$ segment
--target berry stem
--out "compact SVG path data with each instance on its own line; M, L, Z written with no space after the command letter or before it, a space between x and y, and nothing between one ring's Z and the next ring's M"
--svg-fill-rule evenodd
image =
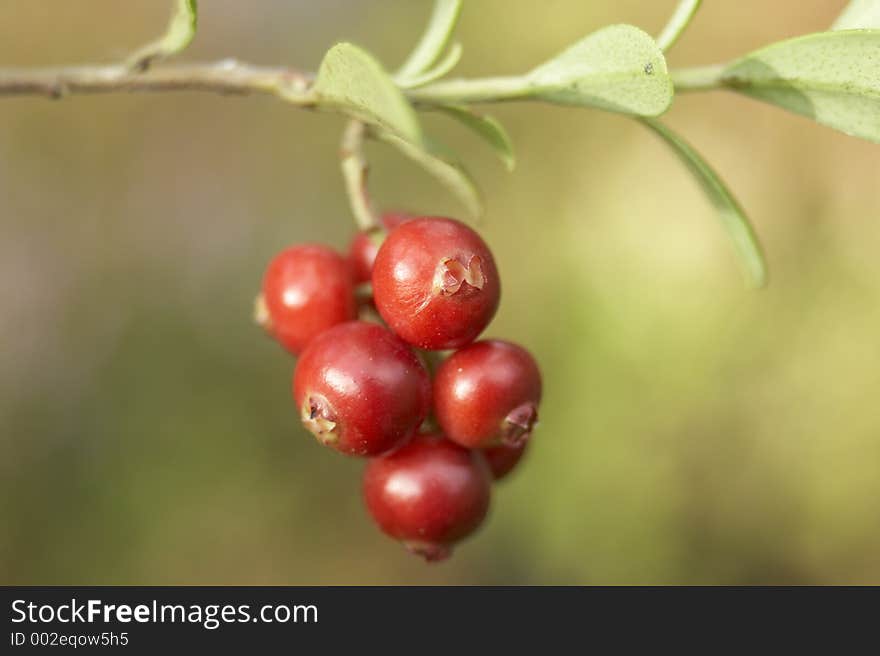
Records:
M417 351L424 363L432 378L439 367L446 358L445 352L437 351L433 351L421 349L417 349Z
M379 221L373 210L368 190L367 182L369 166L363 151L363 146L366 133L366 126L361 121L353 120L348 122L343 134L340 150L341 166L350 205L355 221L360 230L371 230L379 227Z

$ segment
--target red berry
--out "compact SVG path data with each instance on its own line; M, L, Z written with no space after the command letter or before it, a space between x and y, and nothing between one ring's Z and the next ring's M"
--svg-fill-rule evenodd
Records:
M482 454L465 449L438 435L419 435L406 446L384 457L371 460L365 469L363 491L368 510L383 532L400 541L412 551L430 560L440 560L449 556L453 544L473 532L482 522L487 513L490 500L491 475Z
M351 271L347 260L330 248L320 245L306 244L285 249L270 262L263 280L262 295L257 302L257 320L290 352L299 353L312 338L332 326L356 318L356 308Z
M541 376L536 362L526 350L515 344L499 340L487 340L478 342L458 351L445 360L437 370L434 382L434 410L440 426L449 439L469 448L480 448L502 443L515 446L523 443L529 438L537 417L537 409L541 396Z
M374 263L377 254L382 240L387 232L392 231L402 223L414 217L405 213L394 213L390 212L382 215L382 228L369 231L363 230L358 232L353 239L349 248L349 260L351 264L354 278L356 284L370 282Z
M382 317L392 330L407 342L425 349L436 350L455 348L466 345L475 339L491 320L498 306L500 295L500 281L492 254L478 234L460 222L444 218L418 218L403 223L386 238L377 255L372 278L375 304Z
M499 481L512 471L521 459L526 449L528 442L524 442L516 446L511 446L503 444L487 448L482 451L492 473L494 480Z
M302 422L321 442L347 455L377 455L399 446L411 437L419 427L430 409L431 394L429 377L424 367L406 344L382 326L355 321L333 327L314 338L302 354L296 366L293 384L294 399L300 409Z

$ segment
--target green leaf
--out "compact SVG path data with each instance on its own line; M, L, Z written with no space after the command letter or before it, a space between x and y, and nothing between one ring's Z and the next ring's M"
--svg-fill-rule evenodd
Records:
M669 50L679 38L695 15L703 0L681 0L677 6L673 14L657 39L657 44L664 53Z
M411 89L426 85L446 75L457 65L461 58L463 50L462 45L457 42L452 45L444 58L434 67L419 75L407 78L394 78L399 86L405 89Z
M767 278L766 266L760 243L744 211L719 176L694 148L666 126L656 120L642 119L643 123L650 128L671 147L695 178L716 210L742 261L750 283L757 287L765 285Z
M491 147L509 170L513 170L515 166L515 157L511 140L507 132L501 123L490 115L478 113L466 106L454 105L442 105L435 108L435 109L452 117L460 122L486 141Z
M725 68L720 79L724 85L746 95L774 104L851 135L880 143L880 30L854 30L820 33L776 43L748 55Z
M462 0L436 0L431 18L420 41L396 75L397 79L404 80L418 76L426 71L438 60L448 44L458 19L462 5Z
M325 56L318 71L313 90L320 108L340 112L374 126L380 127L414 144L422 144L422 134L415 111L391 78L374 57L362 49L350 43L341 43L332 47Z
M128 64L131 68L145 70L154 62L168 57L182 51L190 44L196 34L198 19L198 9L196 0L175 0L174 9L167 30L161 38L141 48L129 57Z
M838 17L832 26L832 30L865 29L876 29L880 28L880 0L852 0Z
M449 153L438 144L432 143L429 148L420 147L402 139L391 133L383 131L374 131L374 137L397 148L403 154L420 165L440 182L462 203L471 219L475 220L482 216L484 209L481 195L474 180L457 159Z
M571 105L590 106L610 111L645 116L655 116L663 113L670 105L673 95L673 88L663 54L653 39L640 29L629 25L613 25L593 33L526 75L531 88L527 94L551 102Z

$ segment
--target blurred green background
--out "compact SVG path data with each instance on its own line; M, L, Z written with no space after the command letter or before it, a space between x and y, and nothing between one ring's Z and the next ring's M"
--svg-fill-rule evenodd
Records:
M480 229L493 248L505 281L501 308L488 333L522 342L535 352L546 376L542 423L527 462L497 491L487 526L446 564L426 566L379 533L365 515L359 493L360 462L323 449L299 427L288 388L294 362L251 324L251 304L267 260L285 244L310 240L345 247L353 229L337 167L339 117L298 111L272 99L179 94L0 100L0 582L7 584L337 584L880 583L880 149L771 107L721 92L679 97L667 118L716 165L750 211L766 246L773 282L764 292L747 291L728 243L708 204L667 147L633 121L593 111L534 105L497 106L515 141L520 165L509 176L484 146L441 118L427 117L429 129L460 149L485 189L489 213ZM395 67L416 40L429 10L429 1L273 1L205 0L198 37L184 59L226 58L315 69L324 51L338 39L355 40ZM461 20L465 76L522 72L605 23L631 22L653 33L661 28L675 1L471 0ZM0 5L0 66L34 66L117 60L162 30L170 3L153 0L12 0ZM671 67L722 62L768 42L825 28L844 4L842 0L708 2L669 58ZM372 148L374 196L385 206L456 215L461 211L429 177L380 145Z

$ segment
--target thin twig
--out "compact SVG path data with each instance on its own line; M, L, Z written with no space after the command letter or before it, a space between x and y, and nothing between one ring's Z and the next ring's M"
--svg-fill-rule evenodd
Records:
M55 99L71 95L128 92L203 91L224 94L251 94L258 93L275 95L290 103L301 106L313 106L316 102L311 90L312 76L291 68L254 66L230 59L214 63L200 63L157 67L145 72L133 71L124 65L67 67L54 69L0 69L0 96L39 95Z
M230 59L217 62L158 66L143 72L131 69L124 64L101 66L78 66L48 69L0 69L0 97L36 95L56 99L72 95L88 94L193 91L243 95L252 94L270 94L300 107L315 107L319 100L312 90L313 75L292 68L256 66ZM465 104L519 100L528 100L528 85L520 77L504 78L459 79L445 80L416 89L405 90L407 97L418 105L427 106L452 103ZM670 71L678 91L704 91L724 87L719 75L723 67L709 66Z
M714 65L670 70L670 72L676 92L707 91L724 88L729 82L724 79L725 64Z

